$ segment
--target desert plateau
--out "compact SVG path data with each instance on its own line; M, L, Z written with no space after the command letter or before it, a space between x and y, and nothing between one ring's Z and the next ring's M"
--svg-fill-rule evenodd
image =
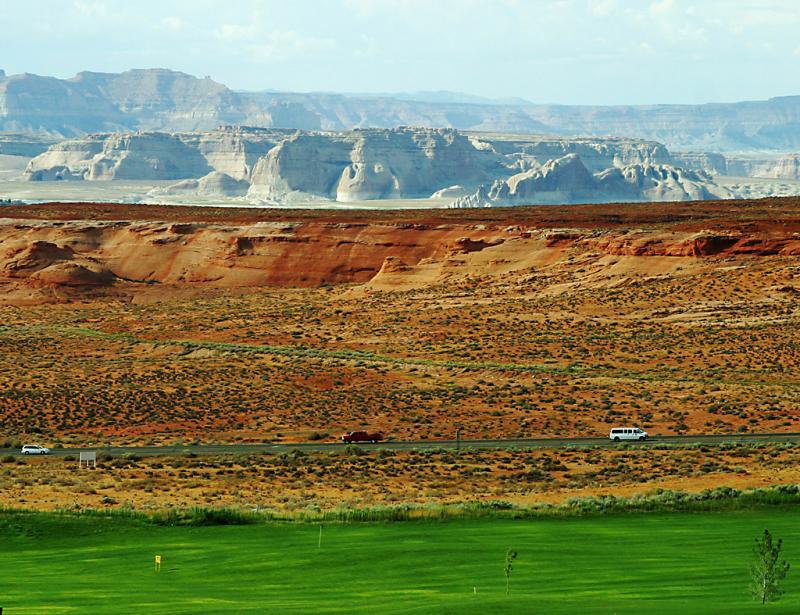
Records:
M3 207L0 225L0 301L2 358L0 412L7 437L96 446L127 443L307 441L311 438L334 441L341 432L370 425L397 440L450 439L456 426L471 438L601 435L620 420L633 420L655 434L779 432L794 431L798 412L796 329L800 270L800 204L792 198L752 201L522 208L427 212L334 212L73 204Z
M0 615L103 614L376 614L719 615L800 613L800 99L797 86L799 10L791 0L580 0L444 0L206 1L5 0L0 7L4 49L0 78Z

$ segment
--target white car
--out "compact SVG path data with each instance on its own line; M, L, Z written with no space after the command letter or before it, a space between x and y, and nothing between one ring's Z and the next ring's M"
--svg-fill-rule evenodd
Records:
M22 447L21 452L24 455L45 455L50 454L50 449L48 448L37 445L26 445Z
M613 428L610 432L609 436L610 440L617 442L623 440L632 440L643 441L648 438L648 433L638 428L627 427L625 428Z

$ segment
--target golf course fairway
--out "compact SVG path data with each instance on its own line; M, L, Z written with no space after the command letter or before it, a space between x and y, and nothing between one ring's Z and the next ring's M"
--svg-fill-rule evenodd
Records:
M336 612L431 613L800 613L800 517L792 507L766 507L747 511L715 513L631 514L576 518L519 520L499 519L381 523L324 524L273 523L231 526L159 526L131 518L0 512L0 603L4 615L58 613L331 613ZM783 558L795 565L782 585L786 593L779 601L763 607L748 595L748 569L753 541L767 528L784 542ZM507 596L503 562L509 547L518 551ZM162 555L161 571L155 571L154 556Z

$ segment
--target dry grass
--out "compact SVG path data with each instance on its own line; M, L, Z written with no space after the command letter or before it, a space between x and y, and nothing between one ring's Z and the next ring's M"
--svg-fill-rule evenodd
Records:
M0 306L0 439L81 445L331 440L347 429L372 428L396 439L450 439L459 427L464 438L491 438L604 435L613 425L636 424L654 434L800 431L800 357L796 334L800 317L800 255L636 256L603 252L596 243L645 227L654 234L703 228L792 235L800 223L797 202L790 199L749 204L550 208L465 213L474 222L568 225L590 230L589 238L551 245L517 230L514 239L384 272L370 282L308 289L264 288L216 289L187 286L135 286L134 302L97 297L45 306ZM651 463L619 471L634 478L627 484L592 468L537 485L536 497L549 497L553 487L583 490L609 485L618 491L664 480L707 486L707 475L758 484L769 472L754 473L751 459L733 464L706 473L666 471ZM417 495L435 501L479 495L513 497L520 477L503 481L503 467L490 467L463 480L456 474L426 478ZM169 488L175 497L228 503L243 471L225 468L222 479L199 476L191 476L178 487L159 482L160 472L133 477L123 488L157 497ZM298 502L362 497L346 487L356 461L336 459L331 469L294 470L291 494ZM330 218L403 220L426 215L425 223L452 222L453 212L332 213ZM363 497L410 498L419 477L396 470L384 489ZM109 489L88 483L63 485L74 498L121 498L120 483ZM205 212L219 222L241 215L276 217L278 212ZM99 218L153 212L94 206ZM164 218L189 217L193 209L165 209ZM373 468L391 467L369 462L358 482L371 480ZM240 496L258 501L261 492L254 486ZM293 212L287 216L321 218L321 212ZM55 214L46 207L23 212ZM57 217L76 213L64 205ZM16 473L13 481L33 480Z
M333 453L302 453L298 451L280 455L257 455L238 457L172 457L118 458L102 461L96 469L78 468L76 462L58 458L38 458L0 466L0 505L41 509L132 506L141 509L203 505L211 507L263 507L290 512L310 507L327 510L342 506L357 508L401 503L430 504L499 500L520 504L561 503L570 498L608 494L627 495L661 489L698 491L723 485L740 488L800 482L800 449L792 446L766 445L758 446L640 449L633 447L620 450L486 451L369 452L346 448Z
M690 270L609 289L579 282L563 290L564 281L578 278L580 266L560 265L532 279L520 274L473 279L466 277L409 291L365 293L351 287L304 290L254 290L248 293L210 292L206 296L140 305L112 302L77 303L46 307L0 308L0 416L6 437L100 444L187 441L303 441L314 431L336 437L341 431L363 427L377 428L398 439L449 438L458 426L467 438L603 434L614 424L633 423L659 434L752 431L796 431L800 404L800 357L796 340L798 304L792 293L775 289L793 287L798 258L742 257L735 261L707 262Z

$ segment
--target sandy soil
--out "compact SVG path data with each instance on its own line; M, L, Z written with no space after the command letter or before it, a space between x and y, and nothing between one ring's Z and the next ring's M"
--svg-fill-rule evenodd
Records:
M467 212L327 212L62 205L2 208L0 252L0 438L54 445L331 440L350 429L373 428L397 439L449 439L459 427L464 438L605 435L611 426L635 424L655 434L800 431L800 368L796 331L800 314L800 200L787 199L752 202L630 206L545 207ZM711 484L706 473L663 473L650 466L629 483L595 477L572 487L568 478L558 489L585 493L609 486L621 494L648 484L697 488ZM749 460L738 470L714 470L723 483L737 485L796 480L789 463L754 471ZM508 491L497 467L470 492L453 477L435 497L483 494L524 500L526 492ZM343 499L345 469L337 467L329 496L304 486L313 498ZM177 491L176 501L205 492L202 476L196 486ZM388 494L403 499L410 493L387 483ZM535 498L552 497L550 488L535 491ZM51 478L27 486L46 490Z
M717 447L607 450L489 451L369 452L343 449L337 453L315 454L291 453L276 456L218 457L121 458L101 460L97 468L78 468L75 461L58 458L36 458L0 463L0 505L40 509L131 506L142 510L172 506L234 506L295 511L408 503L427 504L497 500L520 504L561 503L571 498L604 495L629 496L661 489L692 491L725 486L739 489L800 482L800 458L796 447L776 446L722 448Z

